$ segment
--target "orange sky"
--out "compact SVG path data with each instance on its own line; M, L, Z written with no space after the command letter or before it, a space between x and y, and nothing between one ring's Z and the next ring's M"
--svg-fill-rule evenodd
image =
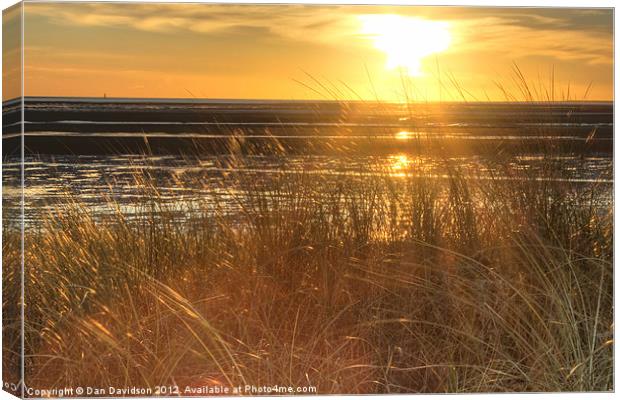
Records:
M590 82L589 100L611 100L613 93L613 15L610 9L561 9L351 6L155 4L83 3L25 3L25 95L30 96L62 96L171 97L294 99L323 98L327 99L438 100L503 100L507 100L497 83L522 100L513 68L515 62L531 85L531 90L543 97L554 70L556 100L566 97L570 83L570 98L582 99ZM5 99L13 94L10 84L2 95Z

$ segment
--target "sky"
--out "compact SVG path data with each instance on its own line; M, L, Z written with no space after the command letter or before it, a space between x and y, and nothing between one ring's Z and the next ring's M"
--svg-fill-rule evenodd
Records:
M352 99L396 101L454 101L522 100L526 97L564 99L611 100L613 95L613 14L611 9L489 8L385 6L248 5L81 3L26 3L24 13L24 91L27 96L49 96L274 99ZM521 76L528 82L529 92L521 84ZM9 87L3 94L4 99L12 95Z
M21 28L20 21L21 12L19 6L14 6L3 10L2 62L3 71L2 83L3 100L9 100L13 98L20 97L21 93Z

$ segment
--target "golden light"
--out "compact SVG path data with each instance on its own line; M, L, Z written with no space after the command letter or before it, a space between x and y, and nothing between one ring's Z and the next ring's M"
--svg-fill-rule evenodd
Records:
M389 14L381 15L363 15L358 17L362 24L361 33L372 39L375 47L385 53L387 57L386 67L389 69L404 68L410 76L422 76L422 59L432 54L447 50L452 40L449 23L440 21L435 21L412 17L407 17Z
M401 140L405 140L409 139L412 135L412 133L408 131L401 131L396 133L396 139Z
M397 156L392 156L390 157L391 161L391 167L392 169L397 171L401 171L407 168L410 162L409 158L405 155L395 155Z

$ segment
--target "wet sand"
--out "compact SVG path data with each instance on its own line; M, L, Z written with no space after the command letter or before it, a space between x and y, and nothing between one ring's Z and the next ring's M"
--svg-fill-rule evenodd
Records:
M267 154L274 152L321 154L347 153L366 154L386 154L400 151L412 154L480 154L507 151L511 153L555 151L579 154L602 153L610 155L613 149L613 103L517 104L509 103L401 105L364 103L311 102L222 102L141 101L89 99L46 99L27 99L25 113L25 150L30 153L49 154L106 154L129 153L178 154L200 152L210 154ZM17 104L5 103L3 115L4 138L4 154L14 154L20 147L21 111ZM397 137L400 131L411 133L407 138Z

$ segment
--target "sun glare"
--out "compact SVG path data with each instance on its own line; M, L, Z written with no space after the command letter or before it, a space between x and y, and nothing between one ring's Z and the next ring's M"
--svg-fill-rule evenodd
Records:
M395 134L396 138L400 140L406 140L410 138L412 134L411 132L407 131L400 131Z
M400 155L390 156L391 162L391 168L396 171L401 171L407 168L410 163L410 159L405 155Z
M419 18L394 15L364 15L358 17L362 24L361 33L372 39L375 47L387 55L386 69L404 68L410 76L422 76L422 59L432 54L447 50L452 40L448 22L434 21Z

